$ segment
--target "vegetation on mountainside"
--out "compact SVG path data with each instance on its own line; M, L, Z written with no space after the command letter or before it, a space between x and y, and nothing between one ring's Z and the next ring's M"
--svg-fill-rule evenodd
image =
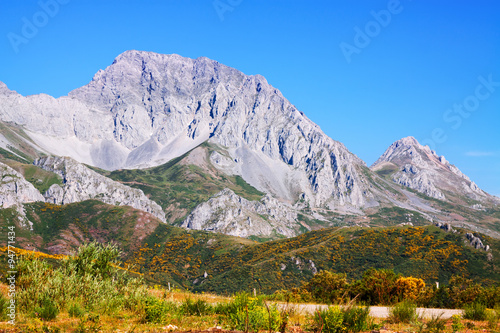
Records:
M18 246L26 248L69 253L73 252L83 243L93 241L116 244L122 252L121 261L143 274L145 279L166 285L169 282L185 289L226 294L255 288L264 293L272 293L277 290L297 288L313 277L316 271L326 270L336 273L345 273L348 281L361 278L367 269L392 269L395 273L422 279L429 284L439 281L441 285L448 283L453 276L462 276L488 286L500 281L500 241L479 234L484 244L490 245L492 249L488 252L472 248L465 240L465 230L460 230L456 233L448 233L434 226L418 227L364 228L329 228L305 233L297 237L261 243L246 239L207 232L186 230L161 223L149 214L124 206L117 207L90 200L63 206L42 203L26 204L26 214L33 223L33 231L21 226L14 209L0 210L0 227L4 232L9 225L17 225L16 231Z

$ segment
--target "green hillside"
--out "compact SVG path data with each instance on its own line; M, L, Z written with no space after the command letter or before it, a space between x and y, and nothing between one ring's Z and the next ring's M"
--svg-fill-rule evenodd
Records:
M298 286L311 278L316 270L328 270L347 274L348 279L357 279L369 268L389 268L398 273L422 278L428 282L438 281L445 284L452 275L462 275L484 284L489 284L500 281L500 241L481 235L481 239L493 249L488 252L472 248L465 240L465 230L460 230L456 233L448 233L434 226L375 228L344 227L328 228L305 233L297 237L260 243L246 239L199 231L190 231L161 223L149 214L127 207L115 207L96 201L87 201L63 206L40 203L26 205L26 213L33 223L33 231L21 226L13 209L0 210L0 225L2 234L6 235L7 226L16 224L17 246L28 249L34 248L45 253L70 253L83 243L94 240L105 243L112 242L119 246L125 264L131 265L151 282L164 284L168 282L196 291L207 291L225 293L256 288L262 292L271 293L279 289L287 289Z

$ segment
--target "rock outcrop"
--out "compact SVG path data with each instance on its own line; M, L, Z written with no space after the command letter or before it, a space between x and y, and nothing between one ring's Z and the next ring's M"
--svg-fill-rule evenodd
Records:
M57 204L67 204L92 199L98 200L111 205L127 205L140 210L150 213L165 222L165 214L160 206L155 202L146 197L142 190L132 188L101 175L68 157L46 157L35 160L34 164L42 169L53 172L60 175L63 179L63 186L55 184L50 187L44 195L45 201Z
M13 206L20 207L24 203L40 201L44 201L44 198L40 192L19 173L7 165L0 162L0 208L8 208Z
M225 189L212 197L207 201L197 206L187 218L182 222L182 227L190 229L212 231L240 237L248 237L252 235L262 237L274 237L278 235L289 237L294 236L298 234L297 213L288 205L282 203L268 195L264 196L260 201L249 201L237 195L229 189Z

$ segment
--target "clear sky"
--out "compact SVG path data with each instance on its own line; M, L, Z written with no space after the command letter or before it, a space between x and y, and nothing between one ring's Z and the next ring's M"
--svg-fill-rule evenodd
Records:
M500 1L372 0L368 1L338 0L311 1L279 0L40 0L1 0L0 5L0 80L23 95L43 93L58 97L89 82L97 70L106 68L123 51L133 49L193 57L205 56L250 74L261 74L331 137L342 142L370 166L394 140L410 135L427 144L458 167L481 187L490 193L500 196Z

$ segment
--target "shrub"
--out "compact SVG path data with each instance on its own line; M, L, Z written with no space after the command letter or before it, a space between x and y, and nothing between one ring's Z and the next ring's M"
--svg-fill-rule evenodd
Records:
M85 312L84 308L81 307L80 304L76 303L71 303L69 306L67 311L70 316L70 317L74 317L79 318L83 316Z
M394 323L408 323L414 321L417 317L416 308L416 304L413 303L407 300L399 303L395 305L389 309L389 320Z
M190 316L201 316L210 314L214 312L212 306L205 301L201 299L198 299L195 301L188 297L182 303L180 307L180 310L182 314Z
M499 318L500 313L498 311L499 309L495 310L487 310L486 313L486 319L488 323L488 328L493 331L496 330L498 324Z
M53 301L48 297L43 297L40 302L40 305L34 309L35 313L36 316L43 320L50 321L55 319L59 313L59 310L54 301Z
M153 296L149 296L146 301L145 312L144 317L144 321L154 323L162 323L165 321L167 313L173 313L178 311L177 305L175 303L159 299Z
M474 302L465 306L464 309L463 318L471 320L482 321L486 320L486 306L478 302Z
M315 313L313 319L313 323L311 329L316 332L335 333L339 333L343 332L347 329L343 324L344 315L342 311L339 306L333 306L326 309L318 309Z
M316 301L330 304L334 304L339 303L344 295L348 290L349 285L348 285L345 274L338 274L327 271L320 271L319 273L315 274L311 280L306 284L304 285L303 289L309 292Z
M342 308L343 316L343 323L346 328L351 332L358 332L363 331L370 330L372 325L369 315L370 311L370 307L356 306L347 306Z
M0 291L0 321L7 319L7 309L10 303L8 298L6 298Z
M235 295L232 302L223 307L219 307L216 311L223 311L227 318L232 329L244 331L252 330L250 331L269 330L276 331L280 328L282 323L280 313L276 305L269 306L264 302L263 298L251 298L248 293L243 292Z
M453 315L452 318L452 331L455 332L459 332L463 330L464 328L464 326L462 322L461 321L461 317L458 315Z
M441 314L437 315L432 315L430 320L426 323L426 331L432 333L438 333L443 332L446 326L446 320L441 318L443 314L442 312Z

